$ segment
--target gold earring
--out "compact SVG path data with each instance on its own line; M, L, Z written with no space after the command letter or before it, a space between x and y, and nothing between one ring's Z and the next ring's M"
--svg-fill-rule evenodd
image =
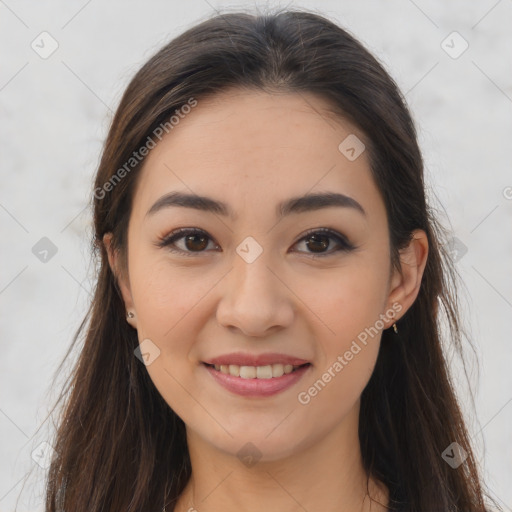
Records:
M393 326L394 331L397 335L398 333L398 331L396 323L394 323Z
M126 316L128 317L126 318L134 318L134 316L135 316L133 312L129 311Z

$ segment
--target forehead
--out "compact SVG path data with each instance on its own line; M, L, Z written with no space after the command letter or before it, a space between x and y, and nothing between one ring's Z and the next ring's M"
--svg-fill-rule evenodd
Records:
M365 136L352 124L331 112L329 103L310 93L271 93L234 89L203 100L199 99L197 105L182 117L147 156L139 180L135 203L148 209L155 200L168 191L175 190L215 197L233 206L235 212L255 204L278 203L286 198L298 196L317 190L332 190L354 197L360 202L375 203L379 195L371 176L368 159L365 151L352 162L339 149L340 143L355 135L362 142Z

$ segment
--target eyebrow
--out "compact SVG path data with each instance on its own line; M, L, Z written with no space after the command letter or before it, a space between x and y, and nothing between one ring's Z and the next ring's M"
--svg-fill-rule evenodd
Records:
M366 216L366 213L361 204L351 197L343 194L331 192L323 193L312 193L301 196L288 199L278 204L276 208L276 217L281 218L288 215L320 210L325 208L336 207L351 208ZM233 219L236 217L228 205L220 201L204 196L180 192L171 192L159 198L147 212L145 217L153 215L162 210L171 207L183 207L231 217Z

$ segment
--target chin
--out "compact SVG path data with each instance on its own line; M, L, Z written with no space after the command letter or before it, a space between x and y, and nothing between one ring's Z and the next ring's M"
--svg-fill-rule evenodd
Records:
M196 431L196 435L202 437L203 441L220 451L237 458L249 468L257 462L270 462L285 459L314 442L308 438L304 438L304 426L295 425L279 426L283 419L281 416L278 420L264 425L260 422L252 422L243 427L235 428L231 425L226 427L232 437L216 424L216 428L212 426L208 430L204 430L204 422L200 431ZM246 459L250 462L245 463Z

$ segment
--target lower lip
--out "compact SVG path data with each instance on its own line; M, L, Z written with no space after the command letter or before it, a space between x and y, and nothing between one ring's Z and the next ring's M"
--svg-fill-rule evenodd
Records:
M292 372L279 377L267 379L247 379L225 374L209 366L202 364L216 381L226 389L236 394L243 396L250 396L265 397L274 395L283 391L289 388L299 381L309 369L311 365L303 366Z

